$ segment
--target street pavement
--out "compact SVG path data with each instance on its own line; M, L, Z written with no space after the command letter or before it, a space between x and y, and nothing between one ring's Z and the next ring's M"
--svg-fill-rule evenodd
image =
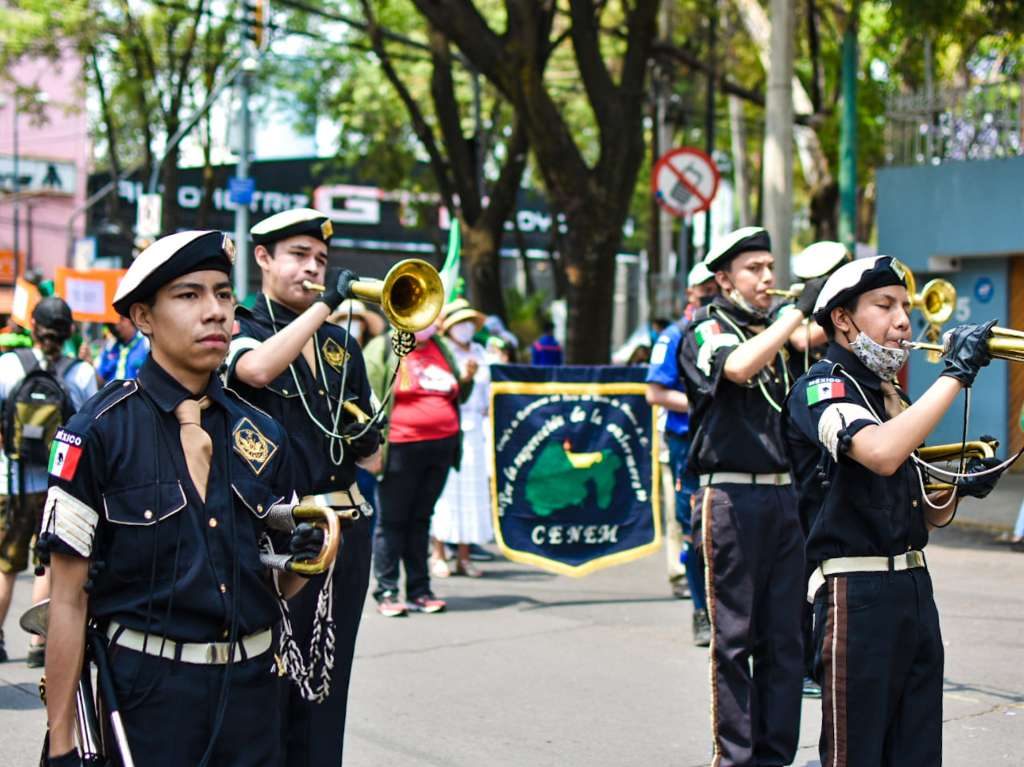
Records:
M437 593L449 599L449 613L384 620L367 604L352 679L345 764L357 767L533 767L665 765L695 767L709 763L707 654L690 644L690 603L670 599L661 555L578 579L556 576L503 561L487 565L482 579L452 578L434 583ZM944 765L1024 765L1024 555L992 542L991 532L960 526L935 533L927 550L941 615L946 651L944 710ZM23 666L25 639L15 621L28 602L29 581L19 582L15 605L5 627L14 661L0 666L0 766L35 765L45 720L35 691L39 673ZM805 699L797 766L816 766L821 701Z

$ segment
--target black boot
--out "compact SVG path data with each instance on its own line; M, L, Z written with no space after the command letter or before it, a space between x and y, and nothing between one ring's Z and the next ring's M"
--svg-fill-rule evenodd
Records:
M711 636L711 627L707 611L706 609L695 609L693 613L692 623L693 641L696 646L705 647L710 646Z

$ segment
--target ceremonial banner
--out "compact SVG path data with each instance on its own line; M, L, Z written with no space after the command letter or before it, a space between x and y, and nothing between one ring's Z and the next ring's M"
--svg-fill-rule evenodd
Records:
M56 268L56 294L64 298L71 308L73 318L78 321L93 322L118 322L119 316L113 308L113 299L120 281L127 270L121 269L94 269L78 270L61 266Z
M652 409L645 400L644 368L564 366L560 367L491 366L492 500L496 538L503 552L510 560L537 566L563 575L582 576L601 568L638 559L660 548L661 536L657 475L657 436Z

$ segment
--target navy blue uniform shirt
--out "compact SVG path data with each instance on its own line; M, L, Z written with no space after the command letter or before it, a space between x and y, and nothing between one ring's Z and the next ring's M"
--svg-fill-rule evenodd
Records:
M296 479L298 493L302 496L348 489L355 481L355 457L346 452L340 466L332 460L330 439L311 419L306 410L307 405L319 423L337 432L353 419L345 412L336 427L333 422L341 393L343 375L345 379L344 401L353 400L365 414L372 415L371 394L361 348L342 328L331 323L324 323L316 332L314 340L324 367L314 375L301 354L286 370L263 389L252 388L237 379L235 368L241 356L285 327L298 316L292 311L260 294L252 310L237 308L238 328L234 335L228 357L228 384L287 427L292 444L293 462L302 472ZM299 392L300 387L305 399L305 406Z
M780 410L787 391L789 379L785 352L780 352L768 366L743 385L734 383L724 375L725 360L741 343L764 329L764 322L741 310L722 296L716 296L710 305L700 309L685 330L679 352L679 364L690 403L690 425L691 445L688 468L699 475L714 472L777 473L790 471L780 428Z
M929 539L924 518L919 472L909 459L891 477L880 476L844 454L844 434L851 438L866 426L887 421L880 380L849 351L834 343L828 346L826 356L797 381L787 403L784 429L798 487L801 517L808 523L807 560L814 566L827 559L850 556L893 556L911 549L921 549Z
M102 623L113 620L129 628L184 642L222 641L227 635L236 609L239 637L269 628L279 620L279 611L269 575L259 560L259 538L266 528L261 520L273 504L291 499L288 447L283 429L265 414L222 387L217 376L212 376L206 394L212 403L202 414L202 427L210 434L213 447L205 504L194 487L186 465L175 407L191 394L149 357L143 365L136 381L114 381L89 400L58 434L51 451L50 482L42 530L51 534L51 552L86 557L101 564L90 592L89 614Z

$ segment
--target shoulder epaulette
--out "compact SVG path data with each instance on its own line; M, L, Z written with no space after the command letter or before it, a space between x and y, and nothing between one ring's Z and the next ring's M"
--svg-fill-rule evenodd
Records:
M94 413L93 420L98 419L113 408L137 392L139 388L137 382L133 380L113 380L97 393L89 404Z

